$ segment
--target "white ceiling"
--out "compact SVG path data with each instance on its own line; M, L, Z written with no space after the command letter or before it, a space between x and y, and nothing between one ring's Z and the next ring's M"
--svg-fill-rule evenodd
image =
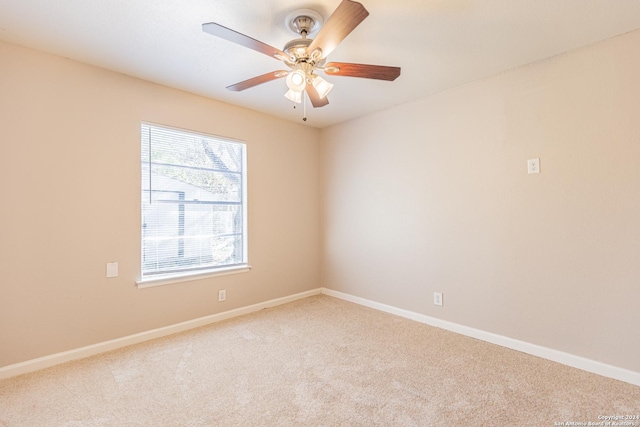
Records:
M308 125L320 128L403 103L640 28L640 0L360 0L371 14L339 46L327 60L403 67L402 75L394 82L335 76L325 77L336 85L329 96L330 104L320 109L308 108ZM280 49L295 36L285 27L285 18L290 11L300 8L316 9L326 20L341 0L55 0L0 0L0 39L33 48L302 123L302 109L295 110L283 95L287 86L282 79L239 92L227 91L225 86L284 67L279 61L257 52L205 33L201 29L201 23L216 22Z

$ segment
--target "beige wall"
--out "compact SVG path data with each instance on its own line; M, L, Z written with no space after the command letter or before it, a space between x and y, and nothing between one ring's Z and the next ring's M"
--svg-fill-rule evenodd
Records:
M362 297L639 372L640 278L640 79L640 36L638 32L318 132L309 128L50 55L0 43L0 293L0 367L27 360L323 286ZM143 120L244 140L248 143L250 273L138 290L133 284L139 273L139 124ZM526 175L526 159L541 157L542 175ZM106 262L120 262L120 278L104 278ZM432 305L432 292L444 291L444 307ZM227 288L227 303L216 303L217 289ZM287 140L290 134L302 135L298 141Z
M7 365L320 287L319 131L93 67L0 42L0 250L0 367ZM139 127L142 120L244 140L248 146L249 256L252 272L140 290L134 286L140 270L140 156ZM120 277L105 279L105 263L119 261ZM217 303L217 289L227 288L227 302ZM292 133L301 137L292 141Z
M490 332L640 372L640 116L640 30L624 36L324 130L321 134L324 238L323 249L323 285L336 290ZM527 175L526 159L540 157L542 174ZM433 291L444 292L444 307L433 306Z

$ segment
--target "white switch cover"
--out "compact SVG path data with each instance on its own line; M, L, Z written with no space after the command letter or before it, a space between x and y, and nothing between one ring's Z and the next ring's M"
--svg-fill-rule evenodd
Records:
M442 306L443 304L443 297L442 293L438 292L434 292L434 305Z
M107 263L106 268L106 277L109 278L117 277L118 275L118 265L117 261L112 263Z
M540 161L539 157L534 159L530 159L527 161L528 169L528 174L536 174L540 173Z

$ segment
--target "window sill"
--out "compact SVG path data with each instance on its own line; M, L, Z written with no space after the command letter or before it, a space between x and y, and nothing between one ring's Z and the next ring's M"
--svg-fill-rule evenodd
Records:
M202 271L188 274L169 274L156 277L143 278L137 281L136 285L138 289L166 285L172 284L197 280L226 275L243 273L251 270L251 266L246 265L232 267L219 269Z

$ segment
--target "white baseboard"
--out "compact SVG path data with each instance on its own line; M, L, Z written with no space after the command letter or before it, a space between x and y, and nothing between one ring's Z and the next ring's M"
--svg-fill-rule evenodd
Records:
M236 309L152 330L67 351L50 355L0 368L0 379L7 378L35 371L71 361L84 358L105 352L159 338L243 315L295 301L301 299L320 294L322 289L313 290Z
M0 368L0 379L8 378L109 351L155 339L258 311L263 309L277 306L322 293L327 295L443 329L539 357L596 374L640 386L640 373L628 370L548 348L435 318L326 288L312 290L196 319L124 337L34 359Z
M323 288L321 293L371 308L406 318L463 335L481 340L569 366L606 377L626 382L640 387L640 373L613 366L556 350L518 340L450 322L369 300L326 288Z

